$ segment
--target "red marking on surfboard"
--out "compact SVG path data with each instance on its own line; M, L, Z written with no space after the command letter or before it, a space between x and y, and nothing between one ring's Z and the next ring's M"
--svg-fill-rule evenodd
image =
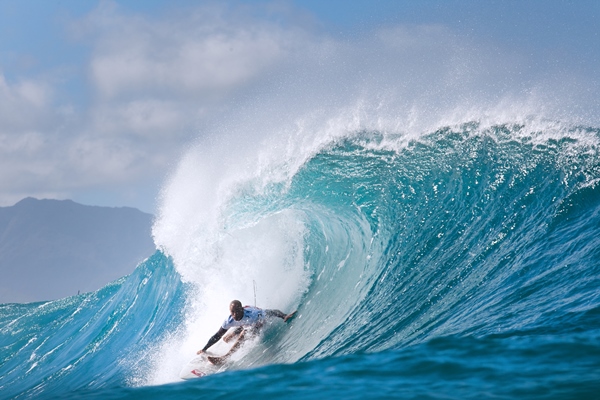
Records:
M191 371L191 373L199 377L203 377L206 376L206 373L202 372L203 371L199 371L195 369Z

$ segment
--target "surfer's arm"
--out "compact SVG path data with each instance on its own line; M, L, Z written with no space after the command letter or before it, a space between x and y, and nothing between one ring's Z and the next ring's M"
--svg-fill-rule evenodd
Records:
M296 311L293 312L289 314L286 314L279 310L273 309L268 309L264 311L266 312L267 317L276 317L280 318L284 320L284 322L288 322L286 321L291 318L295 315Z
M211 337L205 346L202 350L198 351L198 355L199 354L205 351L221 339L221 338L227 331L228 330L221 327L218 332Z
M267 317L274 317L285 318L286 314L279 310L273 309L266 309L265 312Z

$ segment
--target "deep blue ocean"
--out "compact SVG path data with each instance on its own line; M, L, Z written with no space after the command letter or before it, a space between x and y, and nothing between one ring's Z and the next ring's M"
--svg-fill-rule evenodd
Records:
M165 186L154 229L158 251L139 264L133 273L95 292L44 303L0 305L0 399L121 399L256 398L583 399L600 399L600 128L545 121L484 124L473 121L414 134L366 129L351 131L305 147L270 148L232 167L227 159L187 156ZM179 380L179 371L218 329L228 312L228 302L236 298L247 304L289 312L297 308L299 313L288 325L277 320L239 352L229 364L213 375L189 381Z

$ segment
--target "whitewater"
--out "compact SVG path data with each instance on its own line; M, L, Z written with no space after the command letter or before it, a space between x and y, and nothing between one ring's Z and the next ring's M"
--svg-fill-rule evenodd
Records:
M0 305L0 398L209 398L308 398L341 396L345 398L597 398L600 388L600 128L535 117L506 120L474 119L417 130L347 114L316 124L299 121L289 130L254 141L231 134L198 143L184 156L164 186L153 231L158 251L139 264L133 273L96 291L50 302ZM232 299L251 304L299 313L288 325L276 320L258 338L246 344L220 372L194 381L180 381L179 371L220 327Z

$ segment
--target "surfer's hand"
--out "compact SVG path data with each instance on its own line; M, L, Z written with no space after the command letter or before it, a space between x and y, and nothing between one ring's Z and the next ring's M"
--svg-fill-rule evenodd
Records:
M204 350L202 349L198 351L197 354L198 355L202 354L203 352L204 354Z
M290 319L295 315L297 311L295 311L289 314L284 317L283 321L286 322Z

